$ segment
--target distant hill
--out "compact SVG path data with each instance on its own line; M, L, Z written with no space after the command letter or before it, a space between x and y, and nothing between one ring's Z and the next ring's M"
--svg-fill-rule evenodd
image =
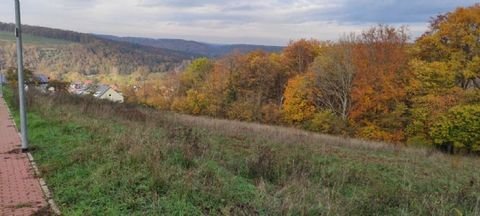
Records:
M86 75L109 74L114 73L127 75L136 72L164 72L171 71L185 62L194 58L199 57L199 55L183 52L124 42L105 39L94 35L63 30L43 27L25 25L22 28L25 40L25 65L31 69L44 71L48 73L55 74L60 76L69 73L77 73L81 75ZM0 22L0 69L6 67L15 66L15 50L13 33L15 28L13 24L5 23Z
M123 75L177 71L193 59L203 56L212 57L218 57L236 51L243 53L259 49L269 52L276 52L281 51L283 47L252 45L217 45L198 42L174 39L156 39L129 37L119 37L107 35L97 35L44 27L25 25L22 28L25 47L25 64L27 68L49 74L58 78L75 79L81 76L119 74ZM0 70L15 66L15 39L13 33L15 29L15 24L0 22Z
M109 35L98 35L99 37L111 40L125 42L142 45L184 52L200 55L211 57L217 57L225 55L232 52L237 51L243 53L252 51L257 50L263 50L267 52L280 52L284 47L276 46L250 45L246 44L223 45L217 44L211 44L194 41L185 40L177 39L156 39L137 37L120 37Z

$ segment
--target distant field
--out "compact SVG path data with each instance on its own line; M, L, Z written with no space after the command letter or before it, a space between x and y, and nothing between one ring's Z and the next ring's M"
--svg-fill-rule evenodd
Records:
M62 40L46 38L44 37L40 37L27 34L23 34L23 41L25 44L44 45L62 45L71 43L72 42ZM14 33L10 32L0 31L0 41L15 42L15 40Z
M294 129L171 114L133 106L120 105L92 99L67 96L44 96L37 94L29 96L29 133L33 154L64 215L480 215L480 158L444 155L433 150L417 149L316 134ZM7 91L10 105L14 109L11 91Z

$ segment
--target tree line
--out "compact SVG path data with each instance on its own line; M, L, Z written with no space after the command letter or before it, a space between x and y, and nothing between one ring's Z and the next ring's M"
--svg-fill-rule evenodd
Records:
M360 34L347 34L336 42L305 39L293 41L280 53L252 52L245 54L234 53L219 59L200 58L192 62L183 73L170 75L167 83L146 85L147 90L127 93L131 100L137 100L164 109L190 114L299 127L318 132L413 145L424 145L435 146L451 152L480 153L480 4L469 7L460 8L432 19L428 30L412 44L407 28L379 25L364 31Z

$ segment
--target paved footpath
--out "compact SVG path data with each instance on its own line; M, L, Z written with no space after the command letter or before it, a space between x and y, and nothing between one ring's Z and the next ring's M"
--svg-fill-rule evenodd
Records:
M48 211L48 205L44 197L40 184L39 179L35 178L34 172L28 158L27 154L21 153L20 148L21 141L12 119L10 117L4 99L0 97L0 216L21 215L44 215L46 210Z

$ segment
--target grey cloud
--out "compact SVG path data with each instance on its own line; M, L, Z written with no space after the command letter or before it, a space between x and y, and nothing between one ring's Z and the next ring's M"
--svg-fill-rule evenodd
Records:
M87 9L95 6L98 2L98 0L52 0L48 3L53 4L54 4L62 7L66 9Z
M203 0L199 1L183 0L140 0L139 4L140 6L151 7L159 6L172 7L184 8L199 7L203 6L210 5L220 4L226 1L218 0Z
M297 24L320 21L355 24L372 23L385 23L389 24L404 23L413 23L426 22L432 17L451 10L459 6L466 6L474 4L477 0L361 0L338 0L333 2L324 0L279 0L259 1L245 0L247 1L229 0L206 0L200 1L178 0L141 0L141 6L158 7L166 7L188 9L198 8L195 10L181 10L173 16L169 16L170 21L185 25L202 21L216 21L217 23L234 24L243 24L255 22L264 22L290 24ZM208 7L216 9L205 14L201 7Z
M431 17L450 11L459 6L467 6L475 4L477 0L422 0L343 0L341 7L332 8L328 10L323 10L311 11L305 14L304 19L309 20L316 20L320 19L327 20L335 20L340 22L355 23L363 23L367 22L382 23L411 23L426 22Z
M31 24L91 32L118 33L134 36L138 34L152 36L156 34L183 35L201 36L203 38L238 38L239 42L263 41L267 38L282 38L286 41L292 38L316 36L314 34L322 36L328 34L329 39L344 32L360 29L373 23L404 24L415 26L418 31L422 31L424 24L432 17L445 12L450 11L459 6L470 6L479 0L22 0L25 20ZM9 0L0 0L0 21L9 21L14 19L11 11L13 2ZM153 24L158 30L151 28Z

